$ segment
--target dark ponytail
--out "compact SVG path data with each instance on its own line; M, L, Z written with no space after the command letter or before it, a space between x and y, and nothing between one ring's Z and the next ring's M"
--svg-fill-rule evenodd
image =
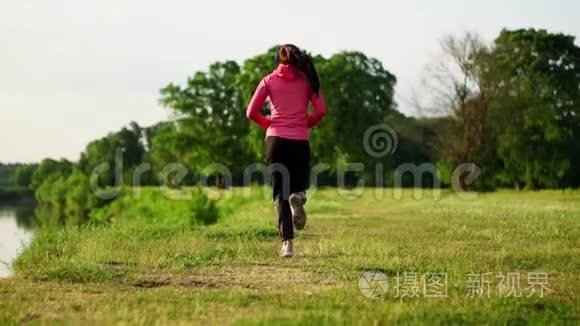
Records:
M313 92L318 95L320 88L320 81L312 59L307 53L303 53L300 63L298 67L307 77L309 79Z
M278 62L285 64L289 64L296 67L305 74L309 81L311 85L312 89L315 94L318 94L320 90L320 81L312 59L309 55L303 52L297 47L291 44L286 44L281 46L278 52Z

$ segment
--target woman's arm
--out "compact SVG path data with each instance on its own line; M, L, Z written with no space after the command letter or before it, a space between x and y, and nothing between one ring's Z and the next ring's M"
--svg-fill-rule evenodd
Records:
M323 96L320 94L313 94L311 98L311 103L312 103L314 107L314 111L312 113L308 118L308 127L313 127L317 125L322 119L326 113L326 105Z
M260 113L260 110L264 104L268 96L268 90L264 80L262 80L258 85L256 89L248 107L246 111L246 115L249 119L253 121L265 129L269 127L271 123L270 119L267 118Z

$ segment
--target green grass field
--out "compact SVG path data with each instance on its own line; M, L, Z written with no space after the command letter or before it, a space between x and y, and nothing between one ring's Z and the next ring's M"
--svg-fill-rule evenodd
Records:
M15 277L0 281L0 324L80 324L208 324L386 324L399 323L422 324L476 323L481 324L580 324L580 192L547 191L518 193L506 191L479 195L475 200L466 201L447 191L438 202L428 197L416 201L407 189L403 199L394 200L392 190L386 190L384 200L377 200L370 188L358 199L346 199L338 195L336 189L320 189L308 201L309 222L306 229L298 234L295 242L296 256L290 259L278 258L279 243L275 229L274 208L268 199L257 198L241 199L239 190L229 206L231 212L216 224L191 228L179 223L159 223L126 222L105 226L74 228L41 232L15 264ZM359 286L361 273L375 269L386 275L389 287L383 295L373 300L362 295ZM447 277L447 296L438 298L424 297L423 278L424 273L444 273ZM537 291L529 298L529 273L546 273L548 290L542 299ZM511 284L521 297L502 295L499 275L520 275L520 284ZM481 297L470 297L477 282L470 282L478 275L487 280ZM406 290L411 290L418 285L418 297L402 297ZM418 283L412 281L413 273L417 273Z

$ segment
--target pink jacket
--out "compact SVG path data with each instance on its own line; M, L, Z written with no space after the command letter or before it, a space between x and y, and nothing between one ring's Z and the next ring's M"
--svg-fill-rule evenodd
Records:
M326 113L326 106L322 95L313 93L307 77L299 70L289 65L280 64L271 74L262 79L257 88L247 109L246 116L267 130L266 137L275 136L290 139L309 140L309 128L317 125ZM269 97L271 114L268 118L261 114L260 109ZM311 101L314 107L312 114L308 115L308 105Z

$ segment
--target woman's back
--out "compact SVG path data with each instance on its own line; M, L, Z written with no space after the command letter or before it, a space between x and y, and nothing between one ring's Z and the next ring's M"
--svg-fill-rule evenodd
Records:
M273 136L291 139L307 140L309 137L309 128L316 124L322 117L326 110L322 96L315 94L307 77L298 69L290 65L280 64L274 71L263 79L259 84L247 110L247 115L250 119L254 120L263 127L267 129L266 137ZM259 116L259 111L267 98L269 98L271 115L267 121L259 121L264 119ZM315 109L311 116L308 115L308 105L311 100Z
M271 106L271 125L269 130L271 135L293 139L303 139L305 134L308 135L308 127L307 123L308 111L308 106L312 93L310 85L307 79L297 69L287 65L280 65L275 71L264 79L265 84L268 90Z

